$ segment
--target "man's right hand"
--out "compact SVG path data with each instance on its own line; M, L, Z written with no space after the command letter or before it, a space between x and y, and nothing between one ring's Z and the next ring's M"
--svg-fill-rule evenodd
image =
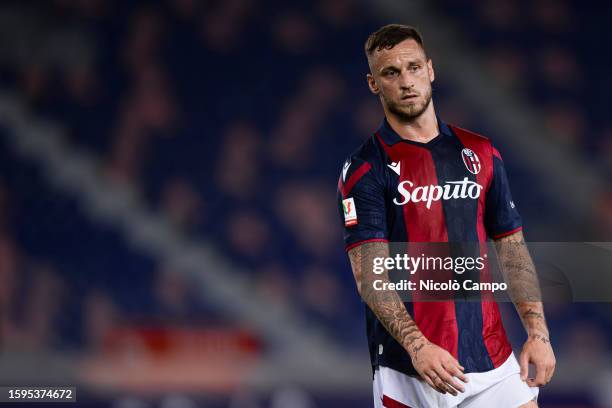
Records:
M419 344L413 345L408 352L411 356L413 365L418 373L432 388L443 394L449 393L455 396L460 392L464 392L465 389L461 382L467 383L468 379L463 372L464 368L459 363L448 351L428 341L425 340Z

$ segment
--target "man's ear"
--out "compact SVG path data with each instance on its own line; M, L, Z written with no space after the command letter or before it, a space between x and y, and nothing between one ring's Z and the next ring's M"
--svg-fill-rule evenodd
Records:
M431 59L428 59L427 63L428 71L430 79L430 82L434 82L435 78L435 72L433 68L433 64Z
M370 90L373 94L378 95L379 93L379 89L374 77L373 76L371 73L369 73L365 76L367 77L368 86Z

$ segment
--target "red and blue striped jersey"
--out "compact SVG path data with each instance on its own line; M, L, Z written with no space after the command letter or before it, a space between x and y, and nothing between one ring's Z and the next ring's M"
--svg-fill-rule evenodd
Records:
M446 125L438 117L439 135L426 143L405 140L398 135L385 120L376 133L345 161L338 184L338 205L344 227L344 237L347 251L363 243L375 241L421 243L481 243L519 231L522 227L522 221L511 196L508 180L501 157L489 139L458 127ZM404 304L427 339L449 351L468 372L484 372L495 368L502 364L512 351L504 329L497 303L491 298L483 297L477 301L462 301L452 298L434 302L421 302L413 300ZM374 367L381 365L409 374L415 374L409 355L397 341L388 333L369 307L365 305L367 331L371 362ZM480 275L477 279L488 279Z

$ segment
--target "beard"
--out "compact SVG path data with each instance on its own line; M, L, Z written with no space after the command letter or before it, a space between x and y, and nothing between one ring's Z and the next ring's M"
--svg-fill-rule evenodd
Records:
M400 120L408 122L413 120L421 115L427 109L431 102L432 96L432 89L430 85L421 98L418 98L407 103L399 102L388 100L383 96L382 97L385 104L390 112L396 115Z

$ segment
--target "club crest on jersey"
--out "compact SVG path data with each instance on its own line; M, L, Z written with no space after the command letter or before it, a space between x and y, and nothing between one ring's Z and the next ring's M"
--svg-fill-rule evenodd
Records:
M469 172L476 175L480 172L481 168L481 164L479 159L475 152L468 148L464 148L461 153L463 161L465 165Z
M357 215L354 200L351 196L350 198L344 199L342 202L344 217L345 222L345 226L351 226L357 224Z

